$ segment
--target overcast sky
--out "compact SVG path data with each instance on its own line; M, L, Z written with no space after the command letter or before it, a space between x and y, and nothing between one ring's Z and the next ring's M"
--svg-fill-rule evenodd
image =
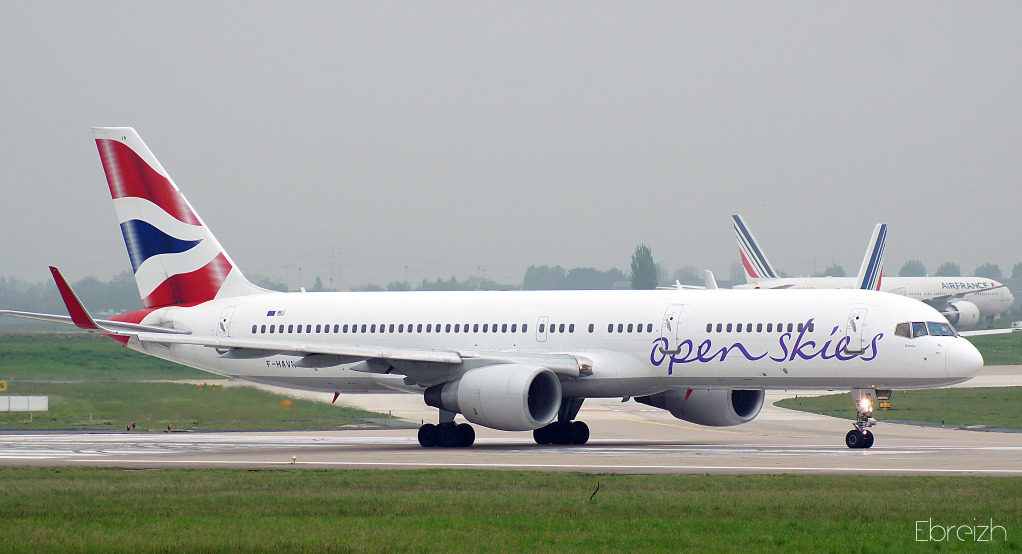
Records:
M103 279L130 269L90 127L134 126L244 272L272 277L309 286L316 274L340 289L367 282L482 276L504 282L519 282L529 264L628 268L634 246L645 242L668 273L686 264L713 270L724 280L739 257L728 214L742 213L776 267L799 276L837 262L854 275L876 222L889 223L886 272L894 275L907 259L919 258L932 273L942 261L956 261L967 274L986 261L1007 272L1022 259L1022 3L446 2L266 3L244 2L0 2L0 121L6 137L0 154L0 274L35 281L48 280L47 264L59 265L72 281L91 274Z

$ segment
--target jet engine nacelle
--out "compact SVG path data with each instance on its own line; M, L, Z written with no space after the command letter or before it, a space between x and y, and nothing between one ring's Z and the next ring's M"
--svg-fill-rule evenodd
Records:
M763 390L726 390L685 389L681 390L671 390L648 396L635 398L637 402L667 410L675 417L682 420L706 426L732 426L749 422L757 416L763 406L765 394Z
M457 380L428 388L424 396L426 404L445 410L461 413L470 422L490 428L511 431L533 430L548 425L557 417L561 401L561 390L559 378L549 368L520 364L496 364L470 370Z
M960 300L949 303L946 316L949 322L957 328L964 329L975 327L980 320L980 311L975 303L968 301Z

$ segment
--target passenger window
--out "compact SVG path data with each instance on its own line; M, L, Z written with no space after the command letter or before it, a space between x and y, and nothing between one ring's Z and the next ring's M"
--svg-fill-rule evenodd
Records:
M517 324L512 324L511 327L511 331L512 333L516 333L517 331Z
M252 328L252 334L256 334L257 332L258 327L257 325L253 325Z
M479 331L479 324L473 324L473 331L474 333L478 333Z
M563 323L558 325L558 332L563 333L565 330L565 323L564 325Z
M508 332L507 331L507 325L506 323L501 325L501 332L504 333Z
M593 333L594 331L594 323L593 325L592 323L588 325L588 331L589 333Z
M545 332L545 325L546 324L540 323L538 328L538 332L541 334Z
M773 328L773 324L772 323L768 323L767 325L766 332L772 332Z
M763 324L758 322L756 330L758 332L762 332L763 330Z
M370 333L376 333L376 324L372 324L370 328Z
M792 332L793 328L793 324L792 323L788 323L787 326L787 330L788 332Z
M432 332L432 324L427 324L426 327L426 332L428 333Z
M613 331L613 324L611 323L612 324L608 324L608 333L612 333Z
M570 333L574 333L574 329L575 325L573 324L569 324L568 331Z
M741 333L743 329L743 324L740 323L736 325L736 332Z
M522 331L523 333L527 332L527 324L523 324L522 327Z
M617 326L617 331L618 333L622 333L624 329L624 325L620 323Z
M367 324L362 324L361 327L361 333L366 333L367 329Z
M721 323L718 323L716 326L716 332L721 333L723 328Z
M321 326L322 325L318 324L316 326L316 333L320 333L321 331Z
M395 331L395 325L393 324L389 324L388 331L392 333Z
M302 333L303 330L303 326L302 325L298 325L297 328L297 333Z
M799 323L797 326L796 330L799 332L802 332L804 327L804 325L803 323Z
M814 322L810 322L808 325L808 330L809 332L813 332L815 329L815 324Z
M446 324L445 327L445 332L448 332L448 334L451 330L451 324Z
M416 332L421 333L423 328L423 325L421 324L417 324L416 328Z
M633 330L633 324L628 324L627 327L627 332L631 333Z
M269 328L269 333L272 334L275 332L275 325L270 325Z
M726 325L726 332L731 332L732 330L732 326L734 326L730 323Z

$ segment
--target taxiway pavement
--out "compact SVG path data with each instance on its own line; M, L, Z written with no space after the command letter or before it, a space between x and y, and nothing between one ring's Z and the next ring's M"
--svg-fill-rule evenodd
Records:
M621 399L590 399L578 415L591 429L591 441L585 446L536 445L530 433L499 432L476 426L477 440L473 448L422 448L416 443L416 428L420 421L436 422L437 411L424 405L420 395L403 394L342 396L341 402L393 415L407 424L382 429L256 433L72 433L0 434L0 465L78 465L143 468L168 467L354 468L375 469L454 468L668 474L790 473L888 475L1022 475L1022 433L980 431L882 422L872 429L877 441L871 450L849 450L844 444L844 434L851 428L850 421L778 408L771 404L789 393L771 392L760 415L748 424L726 428L703 427L677 420L664 411ZM1022 380L1022 366L992 366L972 383L981 386L1017 386ZM333 395L317 395L328 402Z

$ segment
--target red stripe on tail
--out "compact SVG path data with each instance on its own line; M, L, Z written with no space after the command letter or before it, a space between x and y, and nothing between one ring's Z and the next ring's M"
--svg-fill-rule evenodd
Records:
M151 167L128 146L116 140L104 139L96 139L97 144L108 182L112 198L136 197L149 200L180 221L194 225L201 225L197 217L179 192L167 178L157 172Z
M143 299L143 305L147 308L186 304L196 304L214 299L233 267L222 252L208 264L196 271L174 275L170 277L158 286L153 292Z

